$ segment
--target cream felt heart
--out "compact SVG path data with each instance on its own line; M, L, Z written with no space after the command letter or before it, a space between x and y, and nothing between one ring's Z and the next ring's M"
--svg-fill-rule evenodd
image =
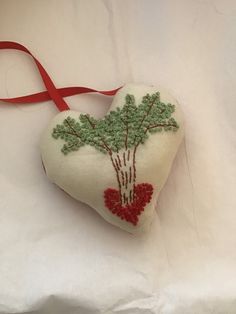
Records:
M179 145L183 137L183 121L182 114L176 101L166 92L158 88L132 84L127 84L117 93L108 112L104 118L96 119L87 114L83 114L73 110L60 112L52 121L42 136L41 145L42 159L48 178L74 198L91 206L105 219L112 224L132 233L146 230L151 223L157 198L166 180Z

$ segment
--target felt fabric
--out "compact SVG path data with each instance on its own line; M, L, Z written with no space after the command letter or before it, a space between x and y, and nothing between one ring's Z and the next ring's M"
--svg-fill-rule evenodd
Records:
M165 131L150 134L144 144L140 144L137 149L135 166L137 175L136 183L146 183L151 184L154 188L153 194L150 202L145 206L143 211L140 216L137 225L134 225L125 219L121 220L122 219L110 211L106 206L104 198L104 193L107 188L114 188L119 189L116 174L113 167L109 153L105 154L88 145L83 146L76 151L64 155L61 150L64 143L62 139L56 140L52 137L53 130L56 126L62 124L65 119L69 117L79 121L80 112L76 111L66 111L59 114L54 118L45 132L42 138L41 145L42 159L47 175L51 180L76 199L88 204L95 209L109 222L131 233L135 233L148 230L153 219L153 215L158 196L165 182L170 171L171 165L183 137L183 118L178 103L165 91L157 87L149 87L144 85L130 84L126 84L115 96L109 111L114 111L117 107L122 108L125 102L125 98L127 94L133 95L135 99L136 107L141 103L144 96L149 93L150 95L160 91L160 101L164 103L170 103L175 106L175 111L173 115L179 126L177 132ZM125 153L125 149L119 151L119 154L113 153L114 155L121 156ZM130 159L130 164L133 169L132 161ZM132 155L134 146L130 150ZM73 127L70 132L74 131Z
M127 82L132 82L164 86L180 102L185 118L185 139L176 157L169 177L159 197L152 227L145 235L133 236L107 223L91 208L64 194L48 180L42 168L39 144L42 133L58 112L52 102L29 106L0 104L0 313L79 314L117 313L122 314L235 314L236 278L236 235L236 201L235 122L236 36L235 21L236 9L234 0L196 0L80 1L16 1L0 0L0 39L5 40L15 40L29 47L49 72L58 88L72 85L91 86L98 90L113 89ZM13 97L43 90L43 85L30 59L19 52L1 51L0 56L0 97ZM95 95L82 95L65 99L72 108L100 118L107 112L111 102L111 98Z

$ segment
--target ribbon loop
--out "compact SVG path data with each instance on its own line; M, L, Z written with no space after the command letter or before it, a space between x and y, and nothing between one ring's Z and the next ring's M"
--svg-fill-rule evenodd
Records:
M32 103L41 102L49 100L53 100L59 111L64 111L70 109L66 102L64 101L63 97L74 96L72 95L87 93L96 92L104 95L111 96L116 94L120 87L116 89L107 91L99 91L91 88L85 87L66 87L57 89L52 80L44 68L41 64L26 47L16 42L6 41L0 41L0 49L12 49L21 51L26 53L32 57L38 69L45 86L47 90L41 92L19 97L9 98L0 98L0 101L11 103Z

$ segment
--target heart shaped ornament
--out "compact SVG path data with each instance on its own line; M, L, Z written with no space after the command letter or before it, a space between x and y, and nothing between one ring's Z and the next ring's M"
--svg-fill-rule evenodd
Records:
M49 179L74 198L91 206L108 222L131 233L147 230L151 224L158 196L169 174L173 160L183 137L183 117L177 102L164 90L154 87L132 84L128 84L119 90L114 98L110 108L105 117L101 119L97 119L87 114L83 114L77 111L63 111L54 118L44 133L41 140L41 154L46 173Z

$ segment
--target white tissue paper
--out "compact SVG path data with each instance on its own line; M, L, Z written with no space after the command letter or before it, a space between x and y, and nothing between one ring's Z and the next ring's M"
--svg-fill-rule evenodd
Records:
M16 40L27 46L39 59L51 75L58 87L78 85L89 86L99 89L111 89L128 82L132 82L164 86L179 101L185 116L185 139L174 162L171 173L157 203L155 217L150 232L137 236L133 236L110 225L89 207L74 200L48 181L41 165L39 146L40 137L47 124L58 113L52 102L30 105L0 105L0 313L75 314L117 313L122 314L236 314L236 204L235 195L236 173L235 125L236 103L235 81L236 75L236 30L235 26L236 6L235 1L225 0L107 1L12 1L0 0L0 40ZM13 97L43 90L43 85L30 58L22 53L11 51L0 51L0 97ZM96 95L85 95L66 98L72 109L102 117L108 108L112 98Z

